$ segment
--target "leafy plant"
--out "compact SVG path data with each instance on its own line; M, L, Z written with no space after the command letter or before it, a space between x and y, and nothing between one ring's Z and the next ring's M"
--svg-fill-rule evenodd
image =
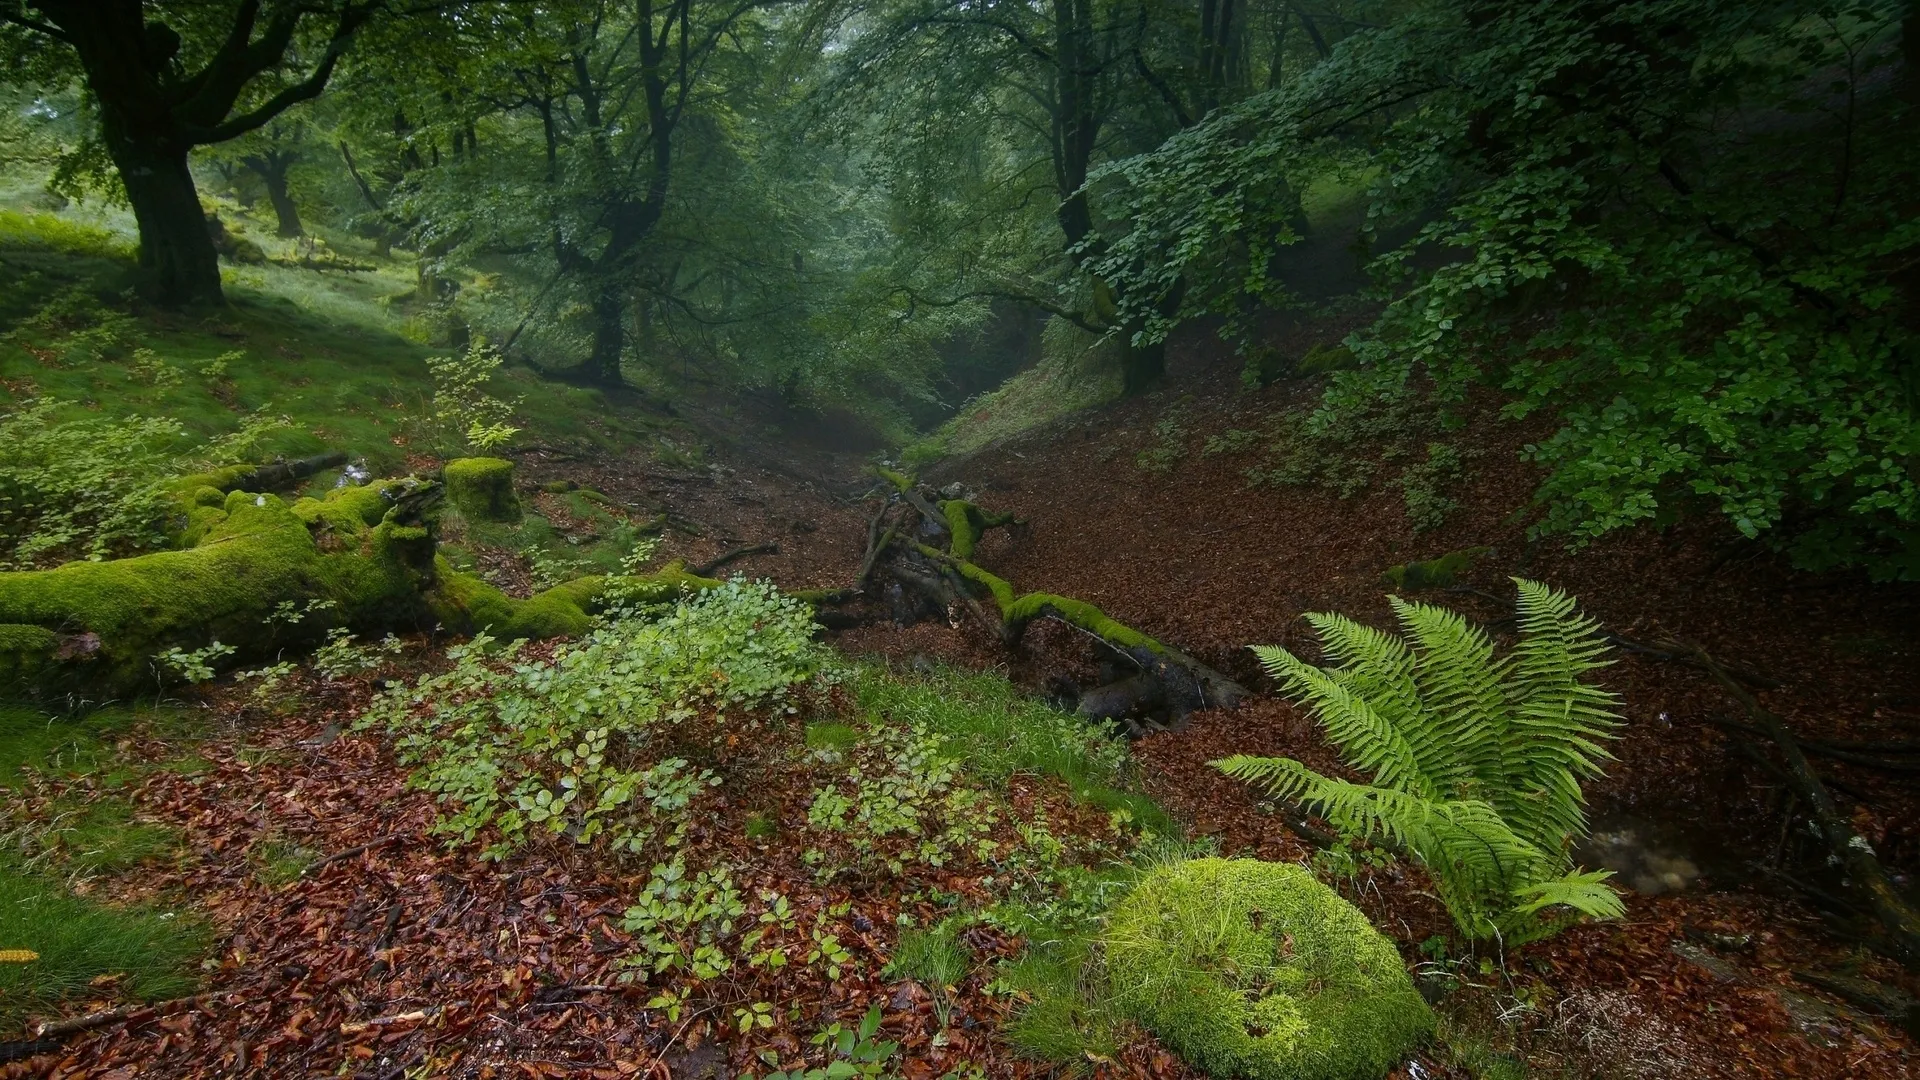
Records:
M886 1074L887 1065L899 1053L899 1043L876 1040L882 1018L878 1004L869 1007L858 1026L849 1027L836 1023L809 1038L810 1045L825 1049L832 1057L825 1067L768 1073L762 1080L876 1080Z
M612 620L578 643L560 646L548 660L522 660L518 645L496 652L497 643L484 635L447 651L453 667L382 697L361 723L383 723L396 734L399 758L414 769L414 783L447 799L451 812L438 824L442 832L468 841L491 829L497 837L487 852L496 858L540 833L566 835L582 845L602 840L628 853L679 847L693 801L720 778L667 751L675 726L700 712L784 707L794 687L823 671L827 655L812 639L811 609L765 584L735 580L681 601L656 619L632 614Z
M462 355L433 357L426 360L434 385L432 414L435 421L458 434L475 450L490 451L506 444L520 429L509 424L519 401L508 401L495 396L488 387L504 362L504 354L477 336Z
M210 680L216 675L213 664L221 658L233 654L236 650L234 646L224 644L216 640L204 647L189 651L176 646L155 655L155 663L177 678L189 683L198 683Z
M331 682L379 668L386 658L397 655L402 651L403 643L390 632L376 644L361 644L347 628L336 627L328 630L327 639L313 654L313 666Z
M1499 938L1512 945L1550 935L1578 917L1612 918L1624 911L1618 896L1604 882L1610 873L1573 870L1569 848L1587 832L1580 782L1601 775L1602 744L1618 724L1610 694L1580 679L1603 665L1604 644L1594 622L1576 613L1574 599L1538 583L1517 579L1520 638L1510 655L1497 659L1487 634L1455 612L1390 598L1410 642L1333 614L1308 615L1335 667L1315 668L1280 647L1254 647L1264 665L1293 695L1313 708L1324 729L1352 766L1374 775L1370 785L1331 779L1292 759L1236 756L1214 763L1225 772L1311 806L1348 837L1383 836L1416 856L1427 868L1461 931L1471 939Z
M0 567L27 569L79 557L97 560L167 544L170 506L165 484L204 465L242 460L265 435L284 426L286 421L258 415L247 418L239 431L194 447L183 426L172 419L136 417L64 419L61 402L39 398L0 416Z

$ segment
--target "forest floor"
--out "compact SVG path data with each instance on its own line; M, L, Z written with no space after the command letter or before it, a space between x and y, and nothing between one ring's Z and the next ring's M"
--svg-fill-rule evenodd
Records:
M1310 717L1275 695L1244 647L1259 642L1312 652L1302 612L1337 611L1386 626L1387 566L1484 547L1453 587L1417 594L1497 625L1515 573L1565 588L1616 634L1691 642L1778 685L1760 696L1806 739L1904 743L1920 728L1920 590L1796 573L1749 549L1727 548L1708 524L1610 538L1578 551L1527 541L1523 515L1535 479L1517 453L1532 432L1471 404L1458 432L1371 432L1350 447L1355 459L1471 437L1478 448L1431 493L1454 504L1438 526L1415 530L1407 485L1380 473L1342 497L1338 461L1304 484L1249 487L1280 444L1273 419L1310 403L1319 383L1290 379L1250 392L1214 353L1176 349L1167 391L1080 415L927 472L1025 520L983 542L977 562L1020 587L1073 595L1230 673L1258 691L1252 702L1134 742L1138 781L1192 841L1226 854L1313 862L1391 938L1442 997L1443 1040L1396 1076L1906 1077L1916 1046L1900 1025L1803 977L1860 978L1911 993L1920 983L1862 948L1830 878L1777 783L1736 749L1738 707L1702 670L1627 652L1604 677L1627 719L1605 779L1587 786L1597 836L1583 860L1619 870L1629 914L1501 956L1458 964L1446 915L1415 870L1360 852L1329 861L1243 786L1206 766L1227 753L1283 754L1338 772ZM57 848L48 824L116 805L167 842L70 878L91 897L192 909L214 941L199 994L148 1012L116 1013L40 1055L0 1066L0 1076L721 1076L824 1061L807 1037L878 1008L899 1076L1047 1075L1054 1067L1018 1053L1001 1035L1024 1001L998 978L1020 941L987 922L964 930L966 970L948 983L889 971L903 928L990 903L1008 872L989 858L918 867L902 880L856 873L826 882L807 860L806 793L820 779L799 733L711 734L711 753L754 778L695 828L693 849L723 854L750 886L792 898L792 953L848 957L830 978L824 958L699 986L680 980L622 981L634 941L620 917L647 876L558 844L525 849L496 865L429 835L435 811L379 734L352 728L377 686L438 664L424 639L375 676L305 682L298 710L269 712L224 684L172 711L192 722L110 734L89 759L55 755L7 794L7 838ZM661 552L696 565L738 548L775 544L726 568L793 588L846 586L857 572L873 507L860 454L735 442L706 463L669 466L642 452L521 454L523 487L561 478L604 492L616 505L672 514ZM1096 679L1098 664L1078 635L1042 625L1014 655L963 614L902 627L869 604L869 624L834 635L848 655L881 658L901 673L994 669L1039 692ZM1858 827L1902 878L1920 865L1920 825L1910 771L1823 762ZM1090 852L1137 842L1058 779L1021 773L1004 781L990 839L1040 818ZM1082 1055L1093 1075L1186 1076L1183 1065L1124 1025L1108 1052ZM127 1005L126 987L109 975L61 1006L72 1017ZM774 1026L742 1034L735 1009L778 1002ZM532 569L481 550L504 584ZM829 700L817 715L857 721L859 708ZM779 827L756 838L745 820L760 813ZM566 508L539 504L565 530Z

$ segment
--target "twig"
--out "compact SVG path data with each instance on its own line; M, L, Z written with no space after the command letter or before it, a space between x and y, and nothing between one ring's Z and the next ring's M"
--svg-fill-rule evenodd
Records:
M780 549L778 543L768 542L735 548L690 571L694 576L705 577L736 560L761 553L778 554Z
M422 1022L435 1018L446 1012L468 1006L468 1001L460 1000L443 1005L433 1006L404 1013L378 1017L366 1021L341 1023L339 1031L343 1035L359 1034L373 1029Z
M300 876L304 878L312 876L330 864L381 848L403 839L403 834L395 833L382 838L349 848L326 857L312 864L302 871Z
M207 995L195 995L188 997L153 1003L128 1005L64 1020L43 1022L34 1029L33 1035L39 1039L59 1038L113 1024L142 1020L165 1011L191 1007Z
M1891 882L1868 841L1854 830L1849 820L1839 811L1782 718L1764 708L1738 680L1697 645L1690 647L1695 660L1709 671L1743 707L1751 718L1772 739L1786 763L1786 781L1807 809L1814 823L1826 840L1832 857L1843 865L1889 939L1883 944L1907 968L1920 968L1920 916Z

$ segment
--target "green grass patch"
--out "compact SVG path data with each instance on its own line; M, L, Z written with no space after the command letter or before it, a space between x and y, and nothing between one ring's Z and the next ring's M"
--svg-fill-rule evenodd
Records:
M1016 773L1050 776L1065 782L1077 799L1099 807L1146 831L1169 836L1180 831L1170 817L1150 798L1130 790L1134 772L1124 741L1074 715L1057 710L1019 690L1000 675L943 669L924 677L902 676L867 666L855 678L854 687L859 710L870 717L882 717L947 737L973 777L1000 786Z
M177 857L181 845L180 831L162 824L138 820L134 807L122 800L108 797L85 801L58 801L41 821L27 827L32 834L28 845L38 850L37 860L51 860L64 874L86 876L117 873Z
M97 993L93 980L119 976L119 994L139 1000L160 1000L192 993L198 982L193 966L211 945L211 932L203 922L185 913L149 908L115 908L75 895L56 883L0 865L0 948L31 950L40 958L26 964L0 964L0 1035L17 1029L31 1016L53 1011L62 999Z
M902 450L903 460L914 469L950 455L967 454L1120 397L1122 380L1112 343L1054 318L1043 332L1042 358L1038 363L1008 380L998 388L969 401L943 426Z
M973 953L958 935L975 920L964 916L952 916L929 928L903 930L890 961L884 971L885 978L912 979L935 991L955 986L964 979L972 964Z
M264 884L277 888L299 879L320 858L319 854L294 842L281 839L270 839L257 844L249 854L255 865L255 877Z
M199 731L201 720L189 710L172 708L112 706L76 716L53 716L26 705L0 705L0 791L19 784L24 769L67 775L104 775L111 785L134 775L115 745L137 730L164 738L190 741Z
M1019 957L1001 966L995 987L1028 998L1029 1002L1003 1031L1010 1044L1024 1056L1057 1065L1067 1077L1086 1075L1092 1062L1110 1061L1128 1038L1127 1021L1110 1003L1093 938L1074 934L1036 941Z
M840 751L848 750L858 743L860 736L858 730L848 724L833 722L808 724L804 734L805 745L811 750Z

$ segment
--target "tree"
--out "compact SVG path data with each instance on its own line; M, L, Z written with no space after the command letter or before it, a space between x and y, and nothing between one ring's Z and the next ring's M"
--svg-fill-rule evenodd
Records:
M300 237L304 233L297 206L292 197L289 186L289 171L303 158L300 143L305 130L300 123L284 124L276 122L261 129L241 157L239 162L260 178L277 218L277 234L282 237Z
M878 153L927 153L929 143L957 139L956 130L987 127L1006 150L986 163L979 187L1013 229L1045 181L1059 242L1046 252L1032 252L1027 266L985 264L973 258L976 281L949 285L949 292L1016 298L1120 340L1125 390L1138 393L1161 377L1165 355L1161 336L1147 333L1150 312L1178 310L1184 287L1180 280L1145 282L1126 308L1115 303L1115 283L1100 270L1112 232L1125 231L1125 219L1105 219L1095 178L1098 165L1155 147L1171 133L1199 121L1279 66L1288 43L1277 35L1256 61L1250 27L1270 25L1278 14L1269 4L1243 8L1230 0L1047 0L1043 4L903 0L865 10L850 21L840 83L848 108L877 113L890 143ZM921 170L939 190L902 196L936 201L951 198L951 177ZM978 217L990 204L962 208L962 217ZM1062 282L1056 266L1063 261L1070 273Z
M29 65L28 75L82 77L97 110L100 140L116 171L140 228L140 264L152 273L156 300L171 305L221 299L217 258L187 161L193 147L221 143L255 130L322 92L354 35L382 7L378 0L320 0L267 6L260 0L210 0L190 5L168 5L150 19L146 0L0 0L0 54L16 60L52 48L58 61ZM258 94L264 82L281 78L289 68L300 72L271 94Z
M1110 172L1131 231L1111 244L1099 270L1121 284L1121 301L1163 334L1175 321L1142 306L1160 283L1205 279L1178 318L1273 298L1272 268L1305 184L1316 176L1372 177L1367 241L1401 230L1374 265L1393 298L1377 325L1351 340L1360 368L1336 375L1320 419L1423 384L1443 401L1460 400L1476 382L1504 395L1509 416L1555 415L1560 428L1526 450L1546 470L1534 532L1584 541L1635 523L1669 524L1690 513L1717 513L1739 536L1770 541L1806 569L1860 566L1883 578L1920 579L1920 347L1912 312L1920 227L1910 208L1916 151L1912 6L1889 1L1755 5L1723 0L1551 4L1425 0L1389 24L1354 32L1309 79L1232 107Z

